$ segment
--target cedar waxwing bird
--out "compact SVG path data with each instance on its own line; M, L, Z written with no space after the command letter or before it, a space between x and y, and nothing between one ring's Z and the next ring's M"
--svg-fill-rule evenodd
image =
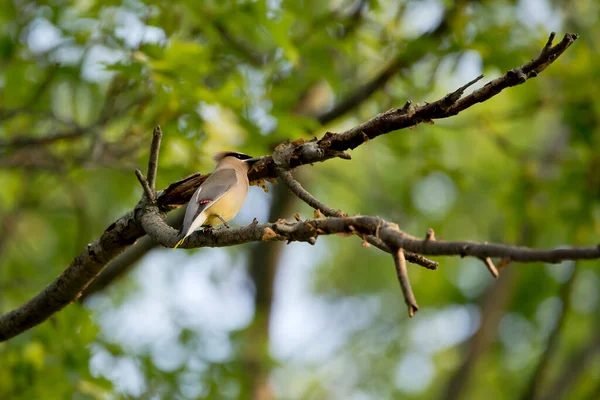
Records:
M245 201L249 186L248 171L259 160L242 153L232 152L219 152L213 158L217 164L214 171L200 186L189 201L178 241L174 248L176 248L197 229L203 226L215 226L223 224L228 227L226 222L234 217L238 213Z

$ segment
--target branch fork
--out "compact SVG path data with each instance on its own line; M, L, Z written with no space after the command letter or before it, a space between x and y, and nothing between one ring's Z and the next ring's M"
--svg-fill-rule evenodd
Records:
M156 181L158 165L158 160L162 136L162 129L158 125L154 128L152 139L147 172L147 178L143 176L142 172L138 169L135 170L136 176L144 191L144 197L152 204L156 204L157 197L156 188Z

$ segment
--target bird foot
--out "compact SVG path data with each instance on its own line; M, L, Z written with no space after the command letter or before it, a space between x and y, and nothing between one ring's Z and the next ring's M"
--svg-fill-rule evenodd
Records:
M226 228L230 228L230 227L224 219L219 215L216 216L221 220L221 221Z

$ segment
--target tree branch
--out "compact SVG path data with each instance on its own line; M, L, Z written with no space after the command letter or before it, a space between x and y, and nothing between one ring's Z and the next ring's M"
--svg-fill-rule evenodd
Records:
M349 111L357 107L383 87L395 76L403 69L407 69L414 65L424 57L430 55L437 50L434 46L423 45L423 41L421 35L413 40L403 43L404 47L380 72L369 81L356 88L330 110L320 114L316 117L319 122L324 125L340 117ZM449 31L451 26L449 22L459 10L465 6L464 4L454 4L445 14L437 27L432 31L426 34L429 40L434 39L439 42ZM363 11L366 7L368 2L361 0L355 6L344 25L343 34L346 35L358 26L356 24L362 20ZM453 51L452 47L444 49L443 55ZM330 22L331 17L324 19Z
M496 257L509 258L514 261L531 262L541 261L555 263L568 259L589 259L600 258L600 246L564 249L539 250L515 246L483 243L435 241L428 237L420 239L402 232L397 225L384 221L377 217L364 216L340 217L321 218L296 222L281 220L274 223L262 224L255 223L238 229L223 229L198 232L192 235L181 247L189 248L196 247L219 247L236 245L256 241L302 241L312 243L317 236L344 233L371 235L380 238L390 248L398 249L393 255L400 284L408 307L410 318L419 309L408 280L403 249L426 255L449 255L472 256L480 258ZM144 207L140 217L143 228L153 239L167 247L173 247L178 240L178 232L164 223L157 206L149 205Z
M308 242L310 238L341 233L358 233L377 236L388 245L425 255L450 256L471 256L480 258L491 257L507 258L519 262L535 262L558 263L568 260L600 259L600 246L596 246L546 249L533 249L525 247L501 244L479 243L471 241L434 241L418 238L401 231L397 225L373 216L349 216L343 217L310 219L303 221L292 221L282 220L272 223L259 224L255 223L239 228L219 229L195 232L179 247L184 248L213 247L224 247L259 241L293 241ZM145 205L140 212L140 221L146 233L165 247L173 247L177 242L178 232L164 222L160 211L156 205Z
M150 190L155 194L156 188L156 180L158 164L158 160L160 147L162 136L162 132L161 127L157 125L154 129L153 134L153 138L151 144L148 167L147 175L147 179Z
M42 146L65 140L77 140L90 134L100 127L106 124L111 119L125 115L130 109L146 102L149 96L145 94L136 98L125 106L115 110L113 107L115 103L114 98L109 94L112 92L117 92L124 89L119 86L120 82L115 79L112 83L101 110L99 118L91 124L86 126L79 125L73 121L66 121L58 118L52 114L49 115L53 120L69 126L69 130L62 132L40 137L30 136L26 134L17 134L15 138L3 140L0 141L0 149L20 149L29 147ZM2 117L0 114L0 121Z
M23 305L0 316L0 342L11 338L41 323L70 303L77 299L82 290L91 282L107 263L144 234L140 224L134 217L133 210L120 218L103 233L97 241L88 245L71 263L54 282L49 285L37 295Z
M293 169L302 165L325 161L338 156L343 151L355 148L378 136L426 122L454 115L478 103L485 101L498 94L504 89L524 83L527 79L535 77L560 56L578 38L577 34L567 33L556 46L550 47L546 45L538 57L526 64L510 71L467 96L461 99L463 92L471 82L437 101L416 107L408 102L406 106L385 112L355 127L340 133L327 133L321 138L308 141L299 140L292 143L283 166ZM207 175L194 174L170 185L158 199L161 208L166 210L186 204L199 185L209 176ZM251 181L277 177L275 169L277 165L271 156L265 156L261 162L256 164L249 175Z
M281 180L290 190L293 193L299 198L313 208L320 211L325 215L331 217L343 217L347 215L340 210L335 210L330 208L310 194L309 192L304 189L298 181L294 179L289 171L279 167L276 167L276 173Z
M335 210L330 208L310 194L307 190L304 189L298 181L293 178L291 172L277 166L276 172L283 183L299 198L313 208L322 212L325 216L332 217L344 217L348 215L340 210ZM410 262L435 271L440 263L435 262L412 252L405 252L405 258ZM371 235L365 236L363 234L363 239L383 251L394 255L394 252L379 238Z
M83 290L81 295L78 300L84 302L90 296L103 290L119 277L128 271L141 259L150 251L158 247L163 247L147 235L138 240L134 245L129 247L121 254L109 263L106 266L98 276ZM176 212L169 215L167 223L177 229L183 222L185 210L181 209Z
M410 318L412 318L418 310L418 306L409 281L408 274L406 266L406 261L403 249L399 248L393 255L395 265L398 278L405 301L408 307L408 313Z
M149 201L153 202L156 200L154 191L151 188L147 179L143 176L142 172L138 169L135 169L135 174L138 180L144 191L144 195Z
M84 136L89 130L89 128L79 127L79 126L68 132L54 134L42 137L19 137L9 140L0 141L0 148L12 148L17 149L32 146L41 146L64 140L76 139Z
M8 339L42 322L78 297L82 290L91 282L107 263L146 233L163 245L173 248L178 232L164 223L162 212L186 203L200 184L206 179L206 175L195 174L171 185L157 197L157 204L141 201L136 208L110 225L97 241L87 246L54 282L24 305L0 316L0 341ZM472 256L481 258L496 257L526 262L558 262L569 259L573 260L600 258L599 246L545 250L538 250L514 246L468 242L448 242L419 239L402 232L394 225L375 217L356 216L319 219L294 222L282 221L266 224L252 224L243 228L194 233L181 247L213 247L228 246L255 241L314 241L317 236L325 234L346 233L372 235L379 238L390 248L399 248L424 255L449 255ZM462 93L469 84L433 103L414 108L408 102L406 107L391 110L347 131L338 134L328 133L322 138L306 142L301 140L285 144L285 157L278 159L276 164L273 156L264 157L248 175L253 181L276 176L275 166L288 169L337 157L347 157L345 150L352 149L377 136L438 118L445 118L492 97L507 87L518 85L542 71L566 50L579 36L567 33L562 41L552 48L550 40L537 58L491 82L461 100Z
M397 74L399 70L406 67L411 64L401 57L396 57L392 62L370 81L358 88L347 97L337 104L330 110L317 116L319 123L324 125L336 119L353 109L372 96L376 92L383 87Z
M487 257L481 259L484 264L490 273L494 278L498 278L499 274L498 270L491 259L492 258Z

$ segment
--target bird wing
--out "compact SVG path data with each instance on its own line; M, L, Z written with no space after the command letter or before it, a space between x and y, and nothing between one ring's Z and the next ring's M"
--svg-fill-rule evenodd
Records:
M220 169L211 174L207 180L201 185L195 194L195 200L201 210L208 208L224 195L225 195L230 188L237 184L237 176L234 169Z
M237 175L233 169L219 169L212 173L202 184L195 193L187 208L182 229L182 235L186 235L193 222L203 211L207 209L224 195L237 183Z

